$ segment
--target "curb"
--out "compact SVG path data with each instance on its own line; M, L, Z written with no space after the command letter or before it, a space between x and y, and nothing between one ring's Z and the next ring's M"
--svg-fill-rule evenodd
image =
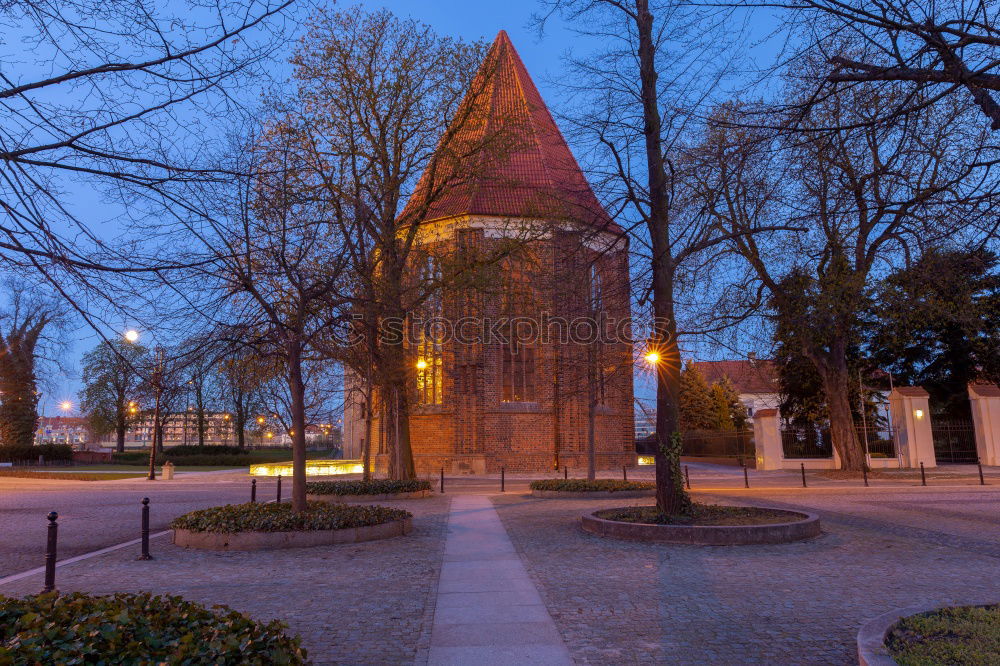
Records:
M364 495L306 494L307 501L318 501L335 504L351 502L362 502L415 499L429 497L433 491L427 490L421 490L419 491L413 491L397 493L375 494Z
M249 551L272 550L352 543L384 539L409 534L412 529L412 518L407 518L376 525L361 527L330 530L270 532L246 532L232 533L198 532L182 529L173 529L172 544L186 548L222 551Z
M661 525L622 522L603 519L592 513L582 515L581 526L584 531L602 537L649 542L697 545L747 545L787 543L815 537L821 534L820 520L817 514L764 507L754 507L774 510L803 518L791 522L759 525L715 526Z
M536 498L555 499L602 499L621 498L625 499L636 498L655 497L656 489L649 489L647 490L605 491L564 491L542 490L531 490L531 495Z

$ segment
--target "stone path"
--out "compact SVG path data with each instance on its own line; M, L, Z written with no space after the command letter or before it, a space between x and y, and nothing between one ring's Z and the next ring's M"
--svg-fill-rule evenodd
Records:
M536 588L530 579L489 498L485 496L461 495L452 500L432 631L429 661L430 665L459 664L474 664L478 666L515 663L556 664L573 664L570 654Z

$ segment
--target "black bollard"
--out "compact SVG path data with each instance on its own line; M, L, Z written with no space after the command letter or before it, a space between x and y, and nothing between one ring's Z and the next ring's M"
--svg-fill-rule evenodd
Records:
M627 471L626 466L622 466L623 477L623 481L627 482Z
M863 466L863 473L864 485L865 487L869 487L868 475L868 471L867 466Z
M564 466L564 480L567 480L568 478L568 467L566 466Z
M986 485L985 483L982 466L980 458L977 458L977 463L980 485Z
M921 460L920 465L920 466L922 486L926 486L927 485L925 472L924 465L924 464Z
M149 552L149 505L150 499L147 497L142 499L141 532L141 555L136 559L141 560L149 560L153 559Z
M251 496L250 503L256 503L257 481L254 477L251 482Z
M57 553L58 526L57 522L58 516L57 512L53 511L46 515L49 522L47 537L47 546L45 558L45 572L43 593L53 592L55 588L55 568Z
M744 463L743 468L745 485L745 489L750 487L749 483L748 470L747 466Z
M686 464L684 467L684 471L687 488L689 490L691 489L691 485L688 466Z
M279 474L277 478L276 501L277 503L281 503L282 499L282 476Z
M806 488L807 486L806 476L805 472L804 463L800 463L801 471L802 484L803 488Z
M444 467L442 467L440 471L440 494L444 494L445 490L444 489Z
M501 466L501 474L500 478L501 484L501 492L505 492L505 468Z

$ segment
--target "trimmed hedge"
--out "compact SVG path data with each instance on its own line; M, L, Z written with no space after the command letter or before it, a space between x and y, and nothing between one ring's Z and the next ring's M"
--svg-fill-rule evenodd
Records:
M70 461L73 457L73 451L71 446L66 444L43 444L41 445L17 446L0 446L0 462L36 462L40 454L48 461Z
M222 605L210 609L177 596L153 596L147 593L94 596L77 593L60 596L50 593L17 599L0 597L0 663L35 664L81 664L122 663L145 664L306 664L308 659L298 637L289 637L284 632L286 625L279 621L261 623Z
M225 466L242 467L254 464L286 461L291 459L293 452L289 449L241 450L237 447L227 446L214 446L181 445L165 449L164 453L157 453L155 464L159 465L168 460L178 467L197 466ZM146 450L112 453L112 462L116 464L139 465L147 465L150 451ZM309 451L306 458L321 456L325 452Z
M335 504L314 501L309 503L306 511L299 513L294 512L290 503L250 503L220 506L194 511L174 519L169 526L173 529L182 529L198 532L230 533L255 531L266 532L330 530L371 526L412 517L409 511L373 505L368 506Z
M315 495L374 495L413 492L431 490L431 482L424 480L372 480L368 481L354 480L346 480L344 481L307 482L307 493Z
M605 479L588 480L584 479L546 479L533 481L530 484L530 490L574 492L590 492L603 491L607 492L649 490L655 488L655 483Z

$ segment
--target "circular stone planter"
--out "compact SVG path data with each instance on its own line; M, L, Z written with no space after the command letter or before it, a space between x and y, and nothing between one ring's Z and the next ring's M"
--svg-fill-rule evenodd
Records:
M423 498L429 497L433 492L429 490L421 490L407 492L378 494L356 495L314 494L306 494L307 501L318 501L330 503L367 502L393 500L403 500Z
M946 607L942 606L929 607L921 606L914 606L890 611L871 619L862 625L857 635L858 663L862 666L898 666L898 662L892 658L885 644L885 639L892 628L902 619L909 616L936 611ZM959 604L961 606L994 606L996 602Z
M741 545L785 543L818 536L821 532L819 517L814 514L772 509L789 514L789 522L757 525L713 526L666 525L635 523L602 519L592 513L582 516L582 529L597 536L639 541L700 545Z
M577 499L642 498L655 496L656 489L649 489L645 490L605 491L567 491L545 490L532 490L531 493L534 497L550 499Z
M412 518L407 518L370 526L332 530L311 530L276 532L241 532L233 533L199 532L183 529L173 529L173 544L183 547L208 550L241 551L271 550L363 542L394 537L409 534L412 529Z

